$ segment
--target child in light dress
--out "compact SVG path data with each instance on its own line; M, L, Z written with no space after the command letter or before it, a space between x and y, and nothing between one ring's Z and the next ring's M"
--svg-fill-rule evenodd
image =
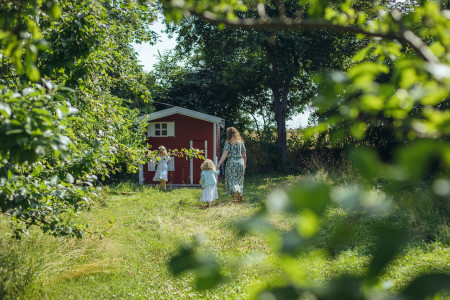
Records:
M211 159L206 159L201 166L202 171L201 174L200 183L203 189L201 198L200 199L201 202L206 202L208 207L211 207L211 203L218 198L217 188L218 176L220 172L218 169L217 172L215 166Z
M167 152L166 148L164 146L160 146L159 148L158 146L158 152L156 161L157 165L155 176L154 175L153 181L159 181L160 183L161 188L165 191L167 191L166 183L168 180L168 164L171 158L170 157Z

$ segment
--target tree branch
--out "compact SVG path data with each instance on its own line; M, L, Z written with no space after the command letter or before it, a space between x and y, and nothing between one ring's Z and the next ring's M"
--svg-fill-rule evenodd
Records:
M439 59L430 49L423 40L410 30L407 30L403 24L402 20L403 16L398 10L394 10L391 14L394 21L399 25L401 29L399 42L410 45L411 47L415 49L418 54L425 60L429 62L435 63L439 63Z
M292 18L261 18L257 19L251 18L241 18L233 20L222 17L208 11L199 14L194 8L187 10L192 15L198 17L214 25L219 25L224 24L231 27L245 30L258 29L273 29L277 30L288 29L294 29L314 31L321 30L325 30L339 32L344 32L354 34L361 34L372 37L376 37L389 40L396 40L404 45L410 45L425 61L435 63L440 61L422 40L422 39L409 30L403 30L400 32L374 32L368 31L360 27L352 25L344 25L334 24L329 21L321 19L304 19L300 17Z
M439 59L431 50L422 39L409 30L408 30L401 32L401 38L397 40L403 44L409 44L425 61L433 63L440 63Z
M319 30L326 30L342 32L347 32L355 34L363 34L369 36L391 39L397 39L398 35L392 32L385 33L368 31L356 26L350 26L335 24L327 20L305 19L300 17L292 18L262 18L258 19L250 18L241 18L233 20L222 17L208 11L199 14L195 9L189 9L188 12L192 15L205 20L214 25L219 25L224 24L232 27L250 30L251 29L274 29L278 30L285 29L293 29L310 30L314 31Z

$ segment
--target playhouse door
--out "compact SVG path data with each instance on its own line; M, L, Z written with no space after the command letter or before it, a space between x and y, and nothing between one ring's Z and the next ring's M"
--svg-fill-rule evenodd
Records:
M193 172L190 174L193 174L193 184L199 184L200 178L201 169L201 165L203 162L203 160L198 158L194 158L193 161ZM200 150L205 151L205 141L203 140L193 140L193 148ZM205 155L203 152L203 156Z

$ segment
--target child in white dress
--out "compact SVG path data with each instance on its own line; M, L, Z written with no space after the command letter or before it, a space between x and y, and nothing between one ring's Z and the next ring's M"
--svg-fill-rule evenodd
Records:
M218 169L217 172L215 166L211 159L206 159L201 166L202 171L201 174L200 183L203 189L201 198L200 199L201 202L207 202L207 206L211 208L211 202L218 199L217 186L218 178L217 178L220 172Z
M166 148L164 146L160 146L158 149L157 159L156 160L157 166L155 176L154 175L153 181L159 181L160 183L161 188L165 191L167 191L166 184L168 180L168 164L171 158L170 157L167 152Z

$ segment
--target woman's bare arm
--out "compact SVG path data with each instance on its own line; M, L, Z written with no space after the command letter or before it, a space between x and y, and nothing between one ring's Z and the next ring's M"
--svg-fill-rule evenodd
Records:
M226 150L224 150L224 151L221 158L220 159L216 167L218 169L223 162L224 162L228 155L228 151Z
M245 150L243 153L242 151L242 155L244 162L244 171L246 168L247 156Z

